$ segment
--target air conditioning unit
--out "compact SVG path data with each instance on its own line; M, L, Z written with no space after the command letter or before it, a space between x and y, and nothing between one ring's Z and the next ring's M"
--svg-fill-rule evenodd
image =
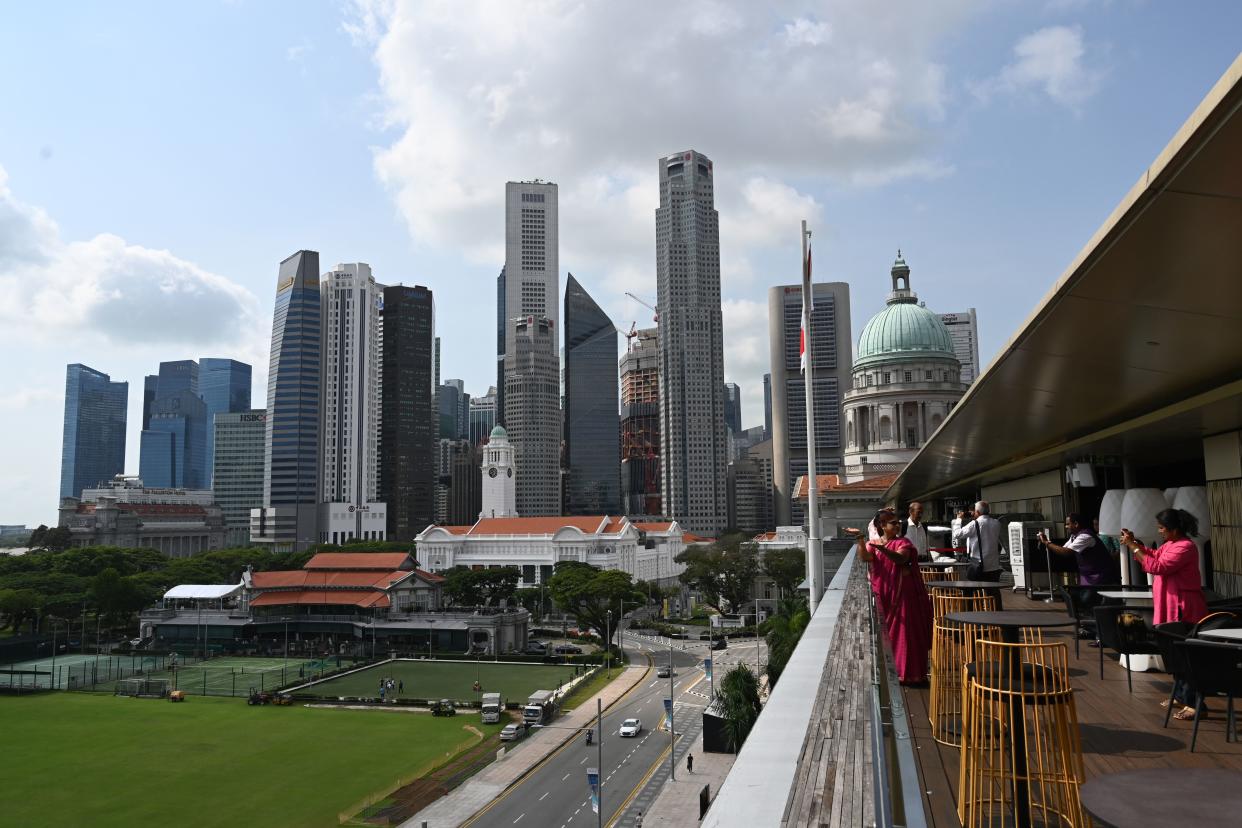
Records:
M1013 590L1024 589L1030 598L1044 598L1051 601L1051 553L1038 545L1037 536L1040 531L1051 533L1055 524L1049 521L1016 521L1008 523L1007 534L1010 564L1014 581ZM1035 585L1034 581L1041 576L1043 581L1043 592L1033 592ZM1032 566L1043 571L1031 571ZM1039 556L1038 562L1034 562L1034 556Z

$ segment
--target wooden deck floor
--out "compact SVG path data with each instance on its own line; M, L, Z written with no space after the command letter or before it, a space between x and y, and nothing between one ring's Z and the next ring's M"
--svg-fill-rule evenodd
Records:
M1069 646L1070 667L1081 734L1087 778L1125 770L1166 767L1219 767L1242 771L1242 742L1225 743L1224 699L1209 704L1213 712L1201 723L1195 753L1188 750L1193 723L1171 720L1168 729L1163 728L1164 712L1159 706L1171 689L1170 675L1158 672L1133 673L1134 694L1127 692L1126 672L1113 655L1106 654L1102 681L1099 673L1098 650L1081 641L1081 657L1075 660L1071 627L1061 631L1044 630L1045 640L1064 640ZM940 828L959 826L956 804L959 749L941 745L932 739L927 713L928 689L904 688L931 824ZM1045 610L1064 615L1063 605L1029 601L1021 593L1004 592L1004 609Z

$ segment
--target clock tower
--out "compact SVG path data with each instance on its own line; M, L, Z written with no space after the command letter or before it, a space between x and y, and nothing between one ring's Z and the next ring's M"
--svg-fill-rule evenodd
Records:
M515 486L514 447L509 443L507 432L498 424L491 432L488 444L483 447L483 459L481 467L482 479L482 510L479 519L497 517L518 517L515 506Z

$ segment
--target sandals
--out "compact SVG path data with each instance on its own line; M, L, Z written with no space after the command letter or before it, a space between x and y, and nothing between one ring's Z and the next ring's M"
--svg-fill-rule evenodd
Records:
M1190 707L1184 707L1173 714L1173 718L1182 721L1193 721L1196 716L1195 710Z

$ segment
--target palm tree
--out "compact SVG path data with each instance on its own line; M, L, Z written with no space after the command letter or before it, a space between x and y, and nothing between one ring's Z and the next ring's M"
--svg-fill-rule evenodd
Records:
M745 664L738 664L723 677L718 697L718 701L725 723L725 730L730 749L735 753L739 750L752 728L761 710L758 678Z
M768 631L766 637L769 650L769 655L766 670L770 688L774 687L789 659L809 621L809 612L804 601L800 598L780 600L776 613L767 621Z

